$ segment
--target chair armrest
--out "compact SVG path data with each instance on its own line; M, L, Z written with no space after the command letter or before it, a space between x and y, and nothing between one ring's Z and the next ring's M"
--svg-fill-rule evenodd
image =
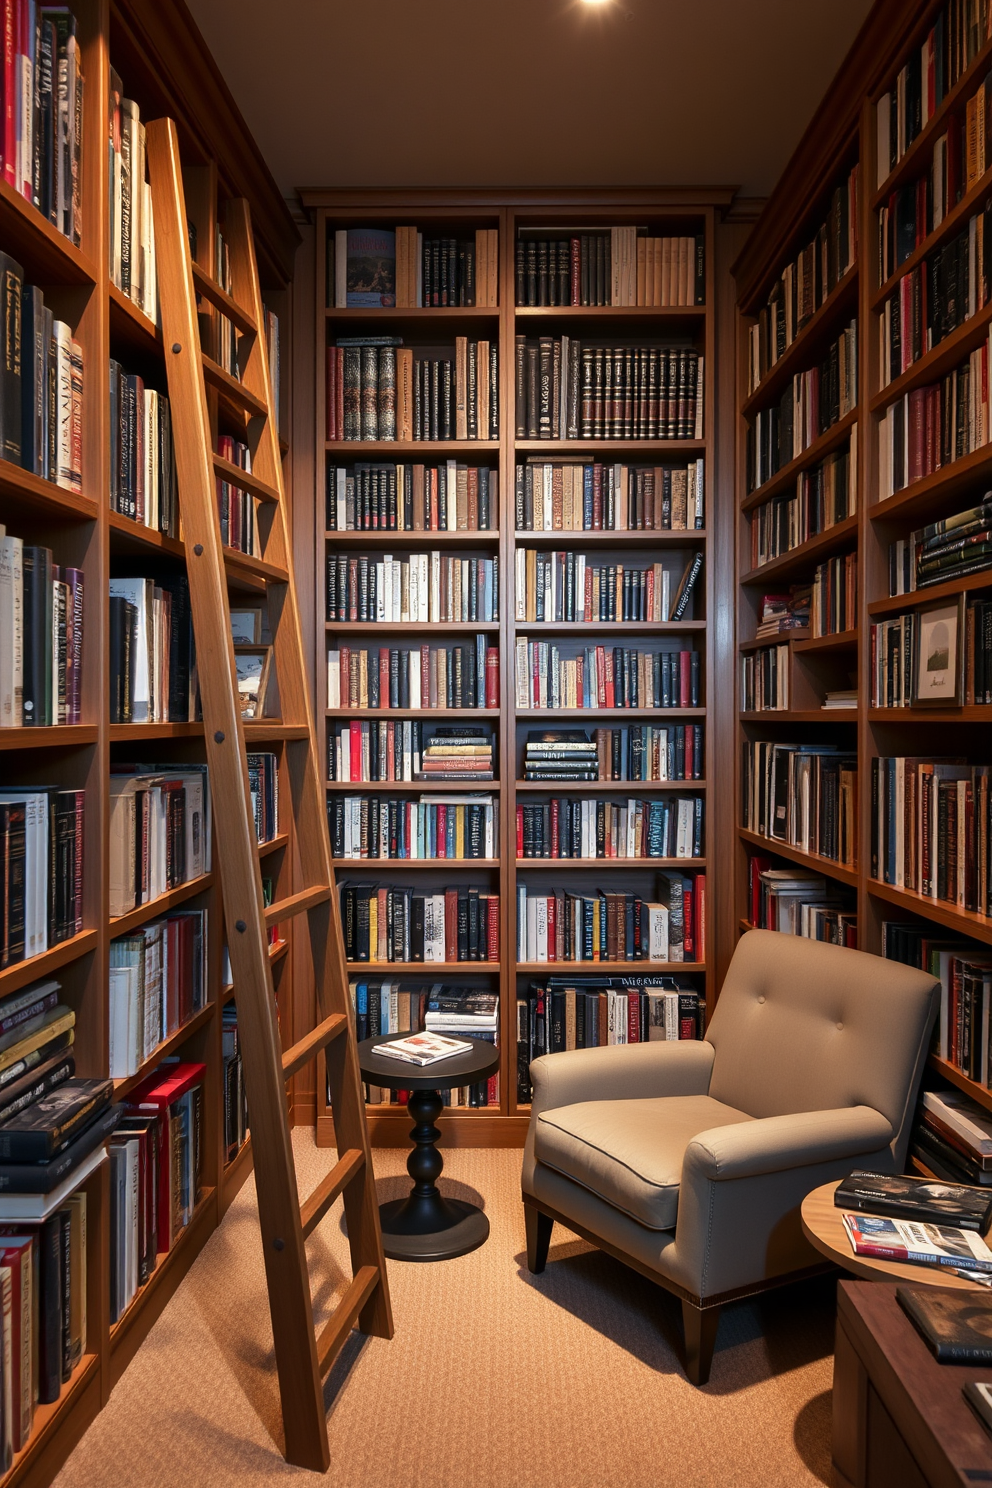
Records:
M856 1106L759 1119L730 1126L716 1127L697 1135L686 1149L683 1161L683 1183L704 1180L713 1182L750 1177L854 1157L862 1153L879 1151L893 1141L894 1133L889 1121L872 1107Z
M705 1041L681 1040L610 1046L570 1051L541 1056L531 1063L530 1072L533 1086L532 1119L542 1111L586 1101L706 1094L708 1090L714 1055L713 1047Z

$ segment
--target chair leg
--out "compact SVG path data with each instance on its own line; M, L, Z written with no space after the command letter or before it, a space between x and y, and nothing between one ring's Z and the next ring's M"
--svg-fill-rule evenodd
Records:
M683 1300L682 1309L685 1346L685 1368L689 1382L697 1386L703 1386L708 1382L717 1333L720 1311L718 1307L700 1308L688 1301Z
M550 1244L554 1221L530 1204L525 1203L525 1216L528 1269L535 1274L540 1274L545 1268Z

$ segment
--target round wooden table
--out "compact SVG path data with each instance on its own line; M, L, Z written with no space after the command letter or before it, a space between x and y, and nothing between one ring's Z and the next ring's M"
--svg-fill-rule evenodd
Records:
M839 1180L819 1187L806 1196L801 1207L802 1230L806 1237L819 1252L843 1268L866 1280L900 1280L916 1285L930 1284L948 1288L959 1288L988 1293L988 1288L954 1274L949 1268L900 1262L855 1255L841 1217L843 1211L834 1205L834 1194Z
M483 1245L491 1229L485 1213L477 1206L466 1201L443 1197L435 1184L443 1169L443 1159L436 1146L441 1133L434 1123L444 1107L439 1090L474 1084L499 1070L500 1051L490 1042L466 1038L472 1049L424 1067L374 1053L375 1046L410 1035L401 1033L367 1039L358 1044L359 1064L364 1081L390 1089L408 1091L407 1109L414 1123L410 1136L414 1144L406 1163L413 1185L409 1197L379 1205L384 1252L389 1259L429 1261L458 1257ZM461 1032L450 1036L462 1038Z

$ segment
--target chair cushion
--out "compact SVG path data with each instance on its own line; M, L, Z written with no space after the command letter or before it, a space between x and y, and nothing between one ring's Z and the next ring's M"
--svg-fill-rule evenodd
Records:
M564 1174L649 1228L659 1230L675 1228L684 1151L695 1136L714 1127L746 1122L753 1118L706 1095L621 1100L589 1101L544 1111L537 1118L535 1134L535 1159Z

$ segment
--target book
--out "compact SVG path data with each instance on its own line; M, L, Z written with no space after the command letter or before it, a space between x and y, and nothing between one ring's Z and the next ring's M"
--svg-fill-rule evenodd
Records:
M16 1163L46 1163L66 1148L109 1105L113 1089L112 1080L67 1079L51 1092L42 1095L26 1108L18 1112L0 1117L0 1161Z
M705 524L705 479L703 458L683 463L651 465L602 462L578 456L571 460L548 460L533 454L515 470L515 527L517 531L636 531L701 529Z
M930 1286L917 1288L899 1286L896 1290L897 1300L939 1362L958 1364L992 1364L992 1315L985 1298L977 1301L970 1294Z
M920 1178L855 1171L842 1181L835 1190L834 1201L836 1207L872 1214L883 1214L933 1225L949 1224L984 1234L992 1221L992 1194L959 1185L951 1185Z
M680 591L675 583L672 570L661 561L642 567L627 563L599 564L591 557L571 549L556 552L518 547L515 556L516 602L515 619L532 623L619 621L661 622L683 617L674 613Z
M400 1039L394 1039L374 1046L371 1052L418 1066L432 1065L454 1055L471 1051L473 1044L468 1041L449 1038L436 1033L422 1032Z
M844 1213L842 1219L854 1253L863 1256L906 1263L947 1267L959 1271L989 1274L992 1270L992 1253L977 1232L953 1226L900 1220L877 1215Z
M384 646L374 650L361 646L354 649L344 644L327 652L328 708L415 709L413 710L498 708L498 647L488 644L487 637L480 632L472 641L436 646L425 643L416 647Z
M794 490L785 492L757 505L747 515L751 568L756 569L794 549L854 515L857 509L857 428L855 424L847 443L815 465L799 473Z
M746 440L746 474L748 495L757 491L781 469L806 450L821 434L847 416L858 402L857 378L858 336L856 320L852 320L837 340L831 343L823 360L816 366L794 374L778 400L758 411L748 425Z
M344 440L387 441L498 440L498 405L490 395L491 386L498 385L498 343L456 336L453 351L439 356L417 355L397 337L341 338L326 353L326 435L329 442Z
M407 886L367 882L345 881L340 887L346 957L353 962L435 962L498 961L499 895L475 885L461 885L438 891L419 892Z
M696 798L673 797L618 801L585 797L578 799L556 796L546 803L526 803L516 806L517 858L556 859L644 860L672 857L690 857L696 821ZM685 837L684 818L691 816L692 836ZM683 819L683 840L679 841L680 813ZM701 803L698 809L701 825L704 815ZM541 778L528 771L527 779ZM682 800L688 803L683 811Z
M391 623L491 623L499 620L499 558L461 558L436 549L408 557L331 555L326 560L325 618L330 622Z
M516 339L517 372L516 429L518 439L702 439L704 407L704 358L694 350L667 346L602 345L567 337L542 336L537 343L520 334ZM559 365L558 396L553 395L552 367Z
M685 708L701 706L701 655L697 649L643 650L631 647L583 646L579 640L556 642L533 641L518 634L515 647L516 710L541 709Z
M696 959L697 921L702 922L705 887L699 877L658 873L651 899L640 893L599 889L587 892L558 889L546 893L524 883L517 882L517 960L522 963L563 962L692 961ZM659 903L667 913L663 916L655 911Z
M594 231L536 228L520 229L515 247L516 305L521 306L684 306L705 303L705 234L654 237L646 229L625 225Z
M400 860L447 859L493 859L498 857L498 809L493 796L444 794L438 797L421 796L419 800L389 799L379 796L331 796L328 801L328 821L333 856L346 859L393 858ZM444 779L458 778L455 770L444 772ZM468 758L467 765L478 764L479 760ZM467 770L468 775L478 774L478 770Z
M30 1163L0 1162L0 1193L50 1195L88 1158L95 1148L108 1139L123 1112L120 1106L105 1107L62 1152L48 1160Z
M746 830L852 867L856 856L855 812L857 769L857 757L836 744L803 744L765 740L743 740L742 745L742 824Z
M450 460L433 465L405 462L357 463L351 466L328 463L325 488L326 526L328 531L494 531L497 525L497 471L491 467ZM327 410L330 426L332 409Z

